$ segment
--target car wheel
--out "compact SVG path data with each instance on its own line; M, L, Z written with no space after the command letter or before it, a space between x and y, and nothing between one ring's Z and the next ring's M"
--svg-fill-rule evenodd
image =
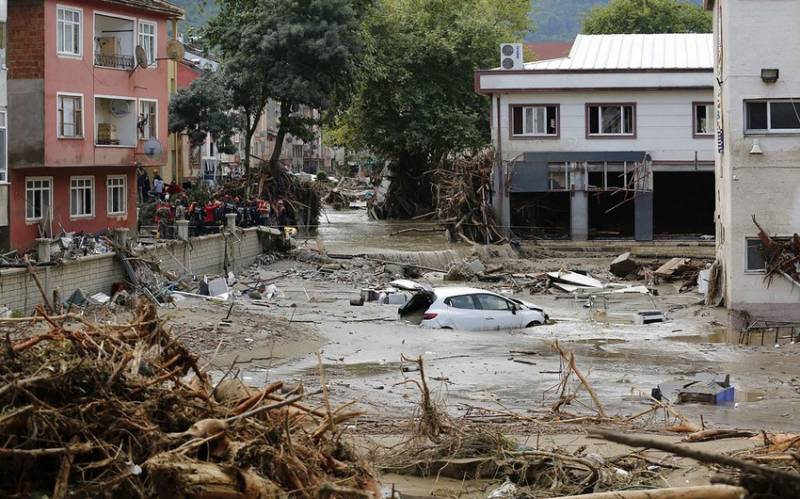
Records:
M525 327L528 328L534 327L542 325L542 323L538 321L532 321Z
M449 326L444 326L440 329L448 330L452 330L453 328Z

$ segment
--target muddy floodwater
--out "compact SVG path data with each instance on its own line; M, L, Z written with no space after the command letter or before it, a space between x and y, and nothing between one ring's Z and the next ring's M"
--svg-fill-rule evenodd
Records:
M419 395L415 385L402 382L419 375L401 362L401 357L423 357L427 376L436 396L445 399L454 416L483 408L531 414L547 412L557 396L561 360L551 347L554 341L575 354L578 367L587 375L608 413L630 415L648 408L650 391L660 383L691 380L697 373L729 374L737 396L731 404L718 406L695 404L680 405L681 412L715 426L795 431L800 427L800 365L797 361L800 350L797 345L738 346L738 334L725 328L725 310L702 307L700 294L676 292L681 283L661 285L659 296L616 297L607 304L608 314L599 318L588 309L585 302L566 295L520 293L515 296L541 305L554 320L552 324L522 330L481 332L426 329L399 321L396 306L367 303L363 306L350 306L350 299L359 295L360 283L340 282L322 275L307 280L291 276L272 279L279 291L270 306L254 305L244 299L239 313L284 317L288 324L305 326L311 333L275 342L264 336L237 351L224 352L216 362L221 366L238 356L244 378L256 384L278 379L303 383L310 388L320 385L317 354L319 350L333 398L339 401L357 400L371 415L407 416L413 413ZM393 236L394 232L410 228L431 229L430 223L387 223L367 220L364 210L326 213L319 230L320 243L310 239L299 243L312 248L322 244L328 252L353 254L392 251L429 251L451 249L440 233L408 232ZM534 262L538 267L607 268L610 255L575 256ZM666 311L669 322L639 326L614 318L640 309ZM313 265L285 259L263 267L276 275L302 267L313 269ZM569 412L592 414L590 409L576 404ZM423 276L434 285L441 285L441 275Z

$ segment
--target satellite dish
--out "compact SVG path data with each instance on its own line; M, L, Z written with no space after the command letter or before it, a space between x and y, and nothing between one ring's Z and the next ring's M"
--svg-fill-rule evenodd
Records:
M135 54L137 66L145 70L148 67L149 63L147 59L147 55L145 49L140 45L135 46Z
M166 48L166 52L169 59L175 61L182 61L184 57L185 52L184 45L179 41L174 39L169 41Z
M154 138L150 138L144 143L143 147L144 151L144 155L151 159L157 158L161 155L163 151L163 147L159 141Z
M113 116L117 117L121 117L130 114L130 102L126 100L114 99L110 101L110 111Z

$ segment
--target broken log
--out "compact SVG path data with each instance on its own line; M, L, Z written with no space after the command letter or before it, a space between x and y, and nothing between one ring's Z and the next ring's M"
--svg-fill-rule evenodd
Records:
M562 496L557 499L742 499L746 497L747 493L745 488L727 485L710 485L708 486L682 487L658 489L614 491L595 493L573 496Z
M686 442L702 442L722 439L744 437L751 437L756 435L757 433L752 431L744 430L709 429L689 434L681 441Z
M701 462L734 468L749 474L756 475L788 483L800 490L800 474L794 473L780 469L776 469L758 465L725 455L707 452L670 443L647 438L620 434L606 430L594 429L589 431L589 434L613 442L633 447L656 449Z
M273 481L262 478L253 471L205 462L200 462L168 454L160 454L149 460L143 466L150 478L158 497L168 497L178 499L278 499L286 495Z

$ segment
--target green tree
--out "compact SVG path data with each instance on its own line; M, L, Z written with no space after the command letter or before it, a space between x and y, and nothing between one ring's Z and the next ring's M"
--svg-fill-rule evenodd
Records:
M608 5L595 7L589 11L584 19L582 33L589 34L640 33L706 33L712 31L712 15L697 5L678 0L612 0Z
M219 150L224 153L235 153L236 149L232 139L239 127L237 113L231 111L232 105L229 93L223 83L222 75L218 73L208 73L193 81L189 87L179 90L169 103L169 133L179 133L186 132L192 145L197 146L202 145L209 135Z
M305 108L331 110L341 99L338 95L346 95L352 81L353 71L361 45L359 36L360 16L366 9L369 0L220 0L220 14L208 24L205 35L208 42L221 57L231 101L242 116L242 126L247 152L242 154L246 170L249 171L249 149L251 139L269 98L281 103L275 149L270 159L270 173L274 179L280 175L279 159L285 136L289 134L307 140L311 138L316 121L301 111Z
M395 200L384 210L389 217L406 217L428 209L431 204L430 176L425 173L449 156L482 148L489 142L489 101L474 92L474 70L498 65L498 44L519 39L528 25L528 0L379 0L366 17L362 28L365 48L351 105L337 120L334 136L338 143L354 150L368 149L379 156L390 158L395 162L390 199Z

